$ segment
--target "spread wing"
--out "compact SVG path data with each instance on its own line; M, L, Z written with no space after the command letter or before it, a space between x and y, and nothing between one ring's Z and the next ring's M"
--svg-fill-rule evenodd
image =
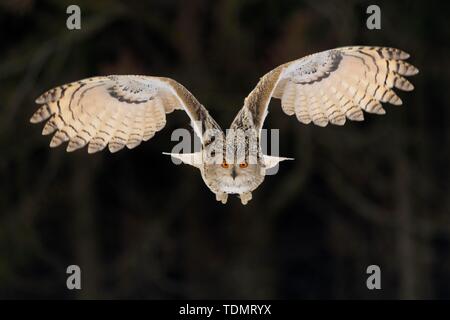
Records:
M295 115L300 122L307 124L311 122L320 126L325 126L329 123L337 125L343 125L346 119L360 121L364 120L363 110L370 113L382 114L386 113L380 102L398 105L403 103L393 90L394 87L406 91L411 91L415 87L403 76L410 76L418 73L418 69L404 61L410 55L397 49L378 47L344 47L318 53L281 65L262 77L258 84L245 100L244 107L250 111L254 125L259 129L262 127L271 97L281 99L282 110L289 115Z
M36 103L41 105L30 121L36 123L48 120L43 130L44 135L55 133L49 146L55 147L60 145L68 140L67 152L73 151L88 145L88 153L101 152L108 144L110 152L116 152L126 147L131 149L148 140L164 127L166 123L166 113L170 113L176 109L184 110L192 121L195 131L203 141L202 132L206 129L220 129L208 112L187 89L172 79L146 76L116 75L115 76L95 77L82 80L51 89L36 99Z

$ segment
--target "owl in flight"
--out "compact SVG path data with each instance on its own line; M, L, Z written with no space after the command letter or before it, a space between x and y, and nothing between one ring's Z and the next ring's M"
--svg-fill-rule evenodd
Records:
M261 132L271 98L281 99L282 110L288 115L295 115L297 120L305 124L313 123L322 127L328 124L343 125L347 120L362 121L364 117L363 110L369 113L385 114L381 102L402 105L402 100L392 91L394 87L406 91L413 91L413 85L403 77L418 74L418 69L404 61L410 55L395 48L373 47L344 47L313 54L281 65L264 75L247 98L225 134L203 105L183 86L171 78L133 75L115 75L89 78L60 86L46 92L36 99L39 108L30 121L35 124L47 120L42 135L54 134L49 146L56 147L67 141L67 152L88 146L88 153L100 152L108 145L110 152L116 152L126 147L130 149L137 147L143 141L147 141L165 126L166 114L178 109L186 112L202 144L201 151L192 153L168 154L173 157L198 168L205 183L216 196L217 200L225 204L229 194L238 194L244 206L252 197L252 193L264 180L266 171L287 158L266 155L262 153L260 142Z

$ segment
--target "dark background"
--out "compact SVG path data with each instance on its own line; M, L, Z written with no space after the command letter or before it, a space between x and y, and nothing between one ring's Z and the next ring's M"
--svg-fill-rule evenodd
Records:
M235 298L320 298L345 299L450 298L450 202L449 185L450 118L449 1L422 1L236 1L134 1L65 1L1 0L0 11L0 298ZM169 115L166 128L136 150L88 155L85 149L68 155L63 148L49 150L49 138L40 136L42 126L28 124L36 107L33 100L42 92L57 85L92 76L112 74L139 74L169 76L183 83L208 109L225 129L261 76L278 65L311 53L340 46L361 44L398 47L412 54L409 61L420 69L420 74L410 79L417 89L410 93L400 92L404 107L386 106L386 116L364 115L367 121L323 128L302 125L282 112L279 100L272 101L266 128L280 128L280 154L297 160L281 164L279 174L267 177L246 207L234 196L223 206L204 185L198 171L189 166L175 166L161 151L169 151L177 143L169 141L172 130L179 127L189 128L188 119L182 111ZM82 269L82 291L66 290L66 266L77 263ZM366 287L366 268L373 263L382 267L382 291L369 291ZM75 2L82 9L82 30L66 30L66 7ZM382 9L382 30L366 29L367 6L376 2Z

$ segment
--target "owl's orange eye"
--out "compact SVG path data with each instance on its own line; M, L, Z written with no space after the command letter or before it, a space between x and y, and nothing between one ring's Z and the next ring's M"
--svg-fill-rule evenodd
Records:
M248 167L248 163L246 162L242 163L240 163L239 166L241 168L247 168Z
M226 169L229 168L229 164L228 163L224 161L221 165L222 167Z

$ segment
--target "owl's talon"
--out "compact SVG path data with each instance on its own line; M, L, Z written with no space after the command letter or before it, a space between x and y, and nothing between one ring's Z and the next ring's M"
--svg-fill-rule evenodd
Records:
M248 192L240 194L241 203L244 205L246 205L252 198L252 194L251 192Z
M229 194L223 193L216 193L216 200L222 202L220 203L225 204L227 203L228 195Z

